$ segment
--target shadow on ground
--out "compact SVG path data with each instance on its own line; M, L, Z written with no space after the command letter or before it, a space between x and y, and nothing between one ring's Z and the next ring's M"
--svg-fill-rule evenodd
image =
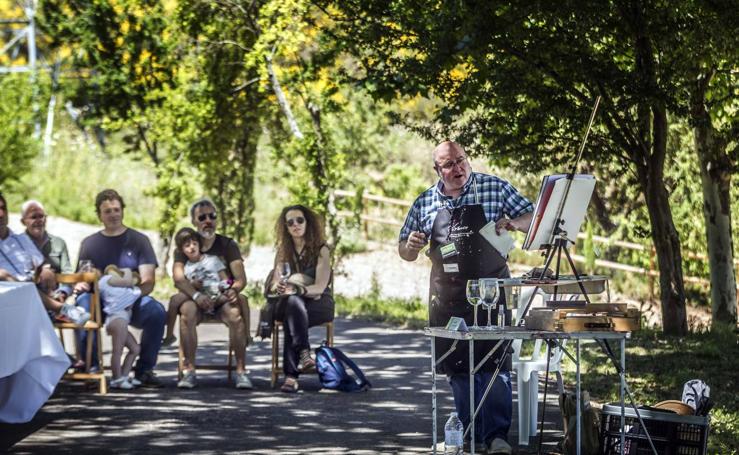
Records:
M301 392L290 395L271 389L269 384L270 348L269 340L254 343L247 351L247 364L256 389L249 391L235 390L224 372L200 372L198 388L187 390L176 389L177 346L162 349L158 371L166 386L161 389L143 389L127 392L114 391L102 397L80 383L62 382L53 396L29 424L0 426L0 449L13 453L204 453L315 454L372 453L430 453L432 437L430 360L428 340L418 331L394 329L380 324L341 319L336 320L336 344L361 366L374 386L370 392L349 394L321 391L316 374L300 376ZM225 327L204 324L199 330L201 344L198 359L226 360ZM438 383L439 427L443 437L443 423L453 406L451 393L443 380ZM547 447L553 447L553 440L561 436L558 412L551 405L546 430ZM311 329L312 345L320 343L321 329ZM513 443L518 440L515 420L508 439ZM516 449L515 453L535 453L533 438L531 449Z

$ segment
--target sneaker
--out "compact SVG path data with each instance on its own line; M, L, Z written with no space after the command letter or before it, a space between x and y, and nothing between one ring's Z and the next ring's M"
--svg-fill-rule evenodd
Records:
M159 388L164 386L161 381L156 375L153 371L149 370L135 374L135 379L141 382L141 386L149 388Z
M177 388L184 388L191 389L197 386L196 374L193 370L189 370L184 373L183 377L177 384Z
M500 438L495 438L490 445L488 449L488 454L506 454L508 455L512 453L512 449L510 445L504 439Z
M90 313L79 307L72 305L67 304L63 304L59 312L62 316L67 318L75 324L80 325L84 325L90 318Z
M142 384L143 383L134 377L131 378L129 378L129 382L135 387L140 387Z
M119 377L111 380L109 384L112 389L132 390L135 387L129 382L128 378L124 376Z
M173 335L171 335L166 337L165 337L162 342L162 346L167 346L171 345L177 341L177 337Z
M235 387L238 389L253 389L253 385L246 373L241 373L236 376Z

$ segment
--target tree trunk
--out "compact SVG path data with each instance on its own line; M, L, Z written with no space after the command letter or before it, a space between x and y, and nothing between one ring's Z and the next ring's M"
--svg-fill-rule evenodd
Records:
M667 190L664 185L663 173L667 130L667 120L664 108L655 107L651 110L653 114L652 129L652 153L645 156L645 160L637 164L638 175L649 213L652 237L656 252L660 274L660 294L663 328L664 333L671 335L687 335L687 321L682 266L681 247L678 234L673 222Z
M733 247L730 198L731 162L725 151L726 143L714 129L705 105L705 92L711 75L707 75L698 79L691 97L691 123L693 127L695 149L699 159L703 198L703 205L709 261L711 289L712 317L712 326L727 324L733 326L737 324L737 297L735 272L733 260Z

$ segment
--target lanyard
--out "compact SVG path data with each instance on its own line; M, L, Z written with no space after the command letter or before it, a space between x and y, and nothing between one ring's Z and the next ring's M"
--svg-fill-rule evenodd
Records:
M472 177L472 184L474 195L475 205L479 205L479 197L477 189L476 178L475 174L473 172ZM451 209L455 208L452 203L453 199L444 198L441 202L441 206L445 208ZM462 196L458 199L461 200Z
M22 276L27 276L27 273L18 269L15 264L5 252L1 246L0 251L5 259L11 266L14 270L17 275ZM22 244L16 237L12 237L12 239L20 249L22 249L24 253L29 254L25 248ZM33 261L31 257L31 265L33 265ZM10 240L10 238L5 241L6 242Z

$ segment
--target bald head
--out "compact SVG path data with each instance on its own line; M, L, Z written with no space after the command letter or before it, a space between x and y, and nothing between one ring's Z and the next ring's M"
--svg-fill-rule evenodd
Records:
M455 197L459 196L472 171L469 161L462 146L452 141L444 141L437 146L433 152L434 167L441 180L443 193L448 196Z
M441 154L445 155L452 151L456 152L456 154L464 154L464 150L462 146L455 142L450 140L446 140L437 145L437 146L432 153L432 160L434 161L435 167L444 163L437 160Z

